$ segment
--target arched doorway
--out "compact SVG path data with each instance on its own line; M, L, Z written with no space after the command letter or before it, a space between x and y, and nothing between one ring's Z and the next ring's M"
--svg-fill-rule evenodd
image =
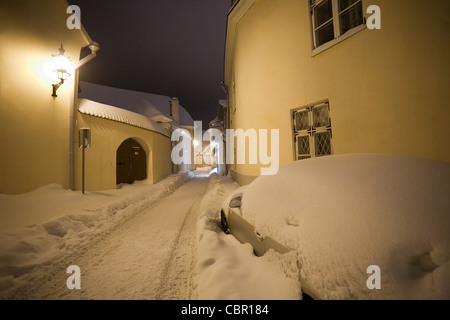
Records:
M117 150L116 161L116 184L124 183L128 183L130 184L137 180L143 180L147 178L147 164L146 166L147 159L145 151L142 147L135 139L129 138L122 143Z

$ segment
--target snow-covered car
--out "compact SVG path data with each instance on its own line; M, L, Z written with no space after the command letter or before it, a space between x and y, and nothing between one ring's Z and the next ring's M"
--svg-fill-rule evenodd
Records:
M450 299L450 163L446 162L405 156L373 154L348 154L309 159L282 165L276 175L259 177L250 184L240 188L228 196L222 206L221 222L224 232L233 234L240 242L252 244L256 255L260 256L272 249L282 253L292 250L296 252L299 269L299 279L303 293L316 299Z

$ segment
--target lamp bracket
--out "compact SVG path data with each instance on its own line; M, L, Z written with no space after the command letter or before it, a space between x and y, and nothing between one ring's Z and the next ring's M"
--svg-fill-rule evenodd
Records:
M57 97L56 91L58 90L60 86L64 83L64 79L61 79L59 83L55 84L52 84L53 91L52 94L53 97Z

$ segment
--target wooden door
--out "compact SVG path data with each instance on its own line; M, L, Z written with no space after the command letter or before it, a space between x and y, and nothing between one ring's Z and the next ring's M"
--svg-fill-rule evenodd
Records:
M146 162L146 154L144 150L140 144L133 139L129 138L122 143L117 150L116 163L116 184L124 183L128 183L130 184L137 180L145 180L147 177Z

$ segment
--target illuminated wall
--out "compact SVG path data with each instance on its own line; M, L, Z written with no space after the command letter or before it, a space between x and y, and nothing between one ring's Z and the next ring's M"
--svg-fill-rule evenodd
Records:
M172 173L171 153L171 143L170 138L158 133L118 122L89 115L78 113L78 127L82 128L86 127L91 129L91 147L85 149L85 190L103 190L116 188L116 152L122 142L129 138L136 140L143 148L147 156L147 180L155 184ZM76 169L77 185L77 189L81 190L82 150L77 148L77 165Z
M328 49L314 56L312 54L311 26L308 0L241 0L229 17L225 73L229 94L231 128L237 129L262 128L280 130L280 164L293 161L293 141L290 117L290 110L328 98L331 113L333 154L354 153L390 153L415 156L450 161L450 51L449 22L450 2L446 0L419 1L399 0L362 0L365 18L371 15L365 13L368 5L378 5L381 10L381 30L371 30L366 28ZM230 167L240 182L246 183L259 174L260 165L237 164ZM246 6L245 12L239 12L239 7Z
M69 184L69 108L71 101L71 92L74 87L74 74L59 88L57 98L52 97L52 84L57 82L48 66L52 54L58 54L58 49L62 43L67 55L74 62L78 62L81 48L90 44L81 30L69 30L65 24L69 16L66 12L68 5L66 1L56 0L14 0L0 3L0 148L1 152L0 163L0 193L21 193L49 183L58 183L67 188Z

